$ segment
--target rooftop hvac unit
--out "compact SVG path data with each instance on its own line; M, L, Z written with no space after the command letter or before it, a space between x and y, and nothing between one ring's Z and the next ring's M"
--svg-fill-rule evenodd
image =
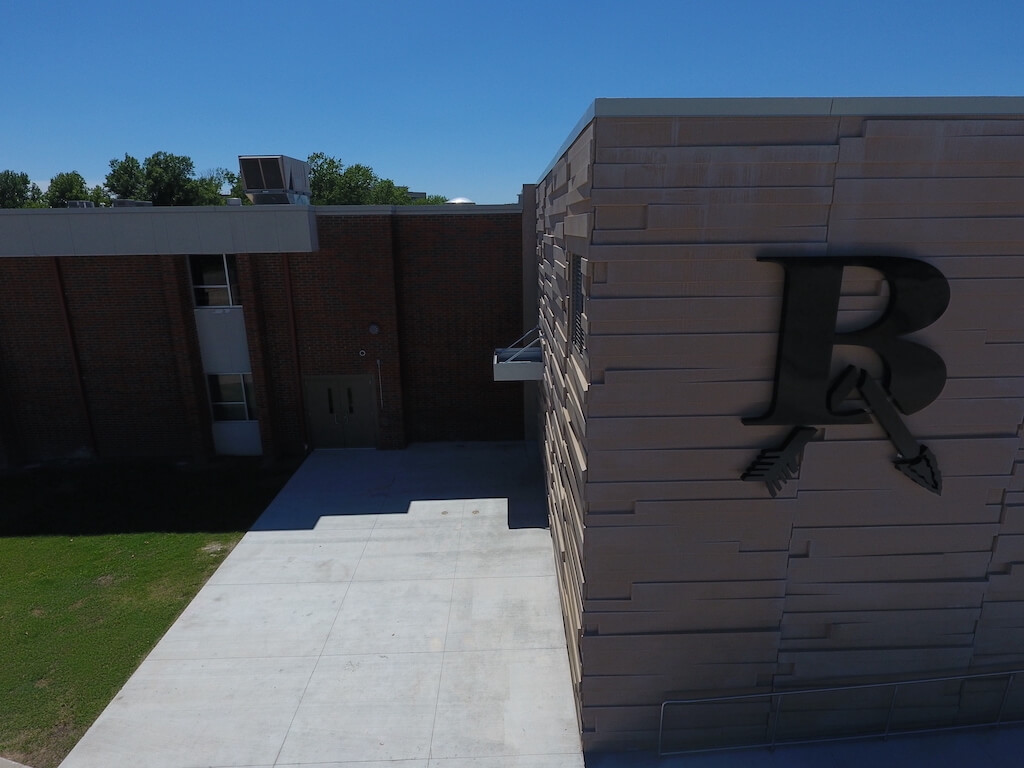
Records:
M124 198L118 198L111 200L112 207L150 207L153 205L152 201L130 199Z
M68 208L94 208L96 204L92 201L84 200L68 200L66 204Z
M239 156L239 167L246 196L255 204L291 204L308 205L310 196L308 162L281 155L273 156Z

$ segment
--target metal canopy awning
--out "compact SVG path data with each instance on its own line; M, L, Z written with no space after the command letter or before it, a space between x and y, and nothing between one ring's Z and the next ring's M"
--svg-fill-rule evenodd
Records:
M542 379L544 368L540 344L539 327L534 327L508 347L495 349L493 359L493 371L494 381L538 381ZM535 336L529 343L523 344L531 336Z

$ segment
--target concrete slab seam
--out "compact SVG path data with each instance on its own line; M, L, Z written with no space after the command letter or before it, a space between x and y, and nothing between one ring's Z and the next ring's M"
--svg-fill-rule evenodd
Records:
M310 685L323 657L328 641L342 611L352 583L351 577L346 581L345 592L339 604L338 609L330 628L326 634L316 661L311 669L302 692L299 696L287 728L286 728L280 745L275 756L274 765L277 765L286 744ZM353 576L361 561L370 537L367 536L353 569ZM372 531L376 526L377 518L375 516L374 525L370 528L372 536Z

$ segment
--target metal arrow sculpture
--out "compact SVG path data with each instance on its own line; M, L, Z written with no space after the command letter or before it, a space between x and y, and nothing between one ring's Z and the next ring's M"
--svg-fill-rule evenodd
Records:
M740 478L744 481L762 480L774 499L785 484L798 470L803 449L816 433L818 429L811 427L799 426L794 428L780 448L762 450Z
M855 387L877 422L886 433L898 454L893 463L898 470L917 484L941 496L942 478L937 459L927 446L916 442L889 396L879 383L864 370L850 366L837 379L829 395L829 407L835 412ZM740 478L745 481L763 481L772 497L776 497L786 482L794 477L799 468L803 449L818 431L814 427L796 426L781 447L762 450Z
M916 483L937 495L941 495L942 478L936 457L925 445L919 444L911 434L883 388L866 372L866 371L861 370L857 388L879 424L885 431L899 455L893 462L897 469Z

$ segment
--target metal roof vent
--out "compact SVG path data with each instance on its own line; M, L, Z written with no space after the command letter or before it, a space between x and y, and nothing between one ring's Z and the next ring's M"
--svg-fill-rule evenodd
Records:
M469 198L463 197L456 197L451 199L447 200L445 204L462 204L475 205L474 201L470 200Z
M246 196L255 204L281 204L308 205L310 201L309 165L304 161L282 155L239 156L239 167Z

